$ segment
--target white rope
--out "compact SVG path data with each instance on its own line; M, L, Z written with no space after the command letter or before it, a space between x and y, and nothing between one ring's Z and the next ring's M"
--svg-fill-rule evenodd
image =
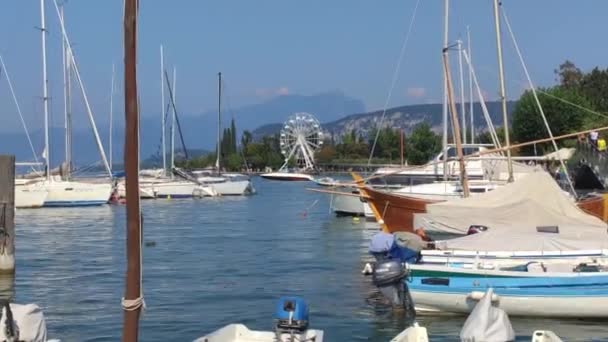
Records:
M501 6L501 12L505 21L505 23L509 32L515 49L520 61L530 87L534 98L540 112L544 124L551 139L552 144L556 152L562 168L565 171L567 170L564 161L559 152L559 149L555 140L552 132L540 102L534 86L520 50L513 32L504 7ZM567 181L573 196L576 198L577 196L574 186L568 172L565 172Z
M144 300L143 295L134 299L126 299L122 296L121 303L123 310L128 311L135 311L140 309L141 308L146 309L146 305Z
M400 52L400 53L389 91L384 105L382 114L379 125L378 125L375 137L368 161L368 165L370 165L375 149L386 113L388 105L389 105L393 90L394 90L405 52L413 27L420 2L420 0L417 0L410 21Z
M2 66L2 70L4 70L11 94L17 110L29 144L34 157L35 162L37 163L39 162L30 136L29 131L26 124L19 104L16 97L8 71L3 60L2 56L0 54L0 62Z
M479 85L475 71L475 70L468 55L466 50L464 50L463 55L471 73L472 79L474 83L482 110L482 113L487 124L490 135L494 145L499 148L502 147L494 126L488 111L483 94Z

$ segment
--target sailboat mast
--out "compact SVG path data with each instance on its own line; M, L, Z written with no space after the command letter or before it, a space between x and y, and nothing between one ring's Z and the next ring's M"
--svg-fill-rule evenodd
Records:
M505 85L504 78L504 74L502 50L501 30L499 12L499 0L494 0L493 3L496 37L498 61L500 94L503 119L503 127L505 135L505 142L507 149L510 145L509 124L508 122ZM511 154L511 149L506 150L507 155L508 173L508 181L513 182L513 170Z
M165 103L164 86L165 88L164 79L164 55L163 46L161 43L160 48L160 67L161 89L161 135L162 155L162 159L163 171L166 175L167 170L166 155L166 134L165 130L166 126L165 109Z
M222 84L222 79L221 72L219 72L218 75L218 115L217 138L217 147L216 166L215 164L217 173L221 172L220 171L221 165L221 110L221 106Z
M67 115L68 111L67 92L67 68L66 64L67 60L67 54L65 41L62 36L62 64L63 80L64 114L64 129L65 139L64 148L65 156L64 154L66 165L68 162L69 152L68 129L68 119ZM64 19L64 8L61 4L60 11L60 15L63 21ZM69 169L69 163L68 166Z
M450 107L451 118L452 120L453 136L455 143L459 164L460 178L463 189L463 193L464 197L469 197L468 179L466 171L462 146L460 127L458 118L457 107L454 100L454 95L453 91L448 58L447 48L443 50L443 62L447 88L448 100Z
M471 137L470 141L472 145L475 143L475 136L474 113L473 90L473 75L472 66L470 65L468 66L469 86L469 109L470 121ZM470 29L467 25L467 50L469 54L469 58L471 58L471 44Z
M448 108L447 81L446 77L445 72L442 73L443 77L443 114L442 112L443 120L443 139L442 137L443 175L444 181L448 179L447 168L447 158L448 136ZM448 41L449 19L449 0L444 0L444 37L443 43L444 53L447 54Z
M41 20L41 25L40 29L41 33L42 58L43 80L43 99L44 117L45 141L44 154L46 170L46 174L47 180L51 181L51 174L49 140L49 123L48 100L48 86L47 71L46 48L46 37L45 14L45 0L40 0Z
M173 72L173 76L171 97L173 105L172 108L171 129L170 130L171 139L170 143L171 153L170 159L171 169L172 171L175 166L175 135L176 115L175 108L176 86L176 69L174 65ZM173 179L173 172L171 172L171 176Z
M139 128L138 105L136 60L137 36L137 0L125 0L124 7L124 61L125 65L124 72L125 116L125 149L124 160L126 181L127 211L127 265L125 293L122 303L124 313L122 342L134 342L138 341L139 318L143 300L141 289L141 218L139 192Z
M115 66L116 65L112 64L111 88L110 99L110 113L109 117L110 121L109 126L109 164L112 169L113 166L113 143L112 145L113 139L113 100L115 80Z
M459 69L460 91L461 118L462 128L462 140L465 145L467 142L467 125L465 105L464 81L464 76L462 59L463 45L461 40L458 40L458 57Z
M66 162L68 166L69 171L71 172L72 166L72 157L73 153L72 146L72 119L71 84L72 77L71 50L68 44L66 44L66 90L65 88L66 96L66 137L67 153L66 158Z

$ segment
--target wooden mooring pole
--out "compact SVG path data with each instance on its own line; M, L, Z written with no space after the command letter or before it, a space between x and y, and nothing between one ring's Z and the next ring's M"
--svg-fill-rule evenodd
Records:
M15 250L14 246L15 238L15 227L14 223L15 211L15 155L0 155L0 274L11 274L15 272Z

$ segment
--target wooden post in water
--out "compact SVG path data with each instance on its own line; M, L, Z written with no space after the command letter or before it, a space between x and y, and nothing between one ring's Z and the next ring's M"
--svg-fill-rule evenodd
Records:
M138 342L138 332L140 311L143 305L143 298L141 290L141 223L139 193L139 125L136 64L138 0L124 0L124 59L125 129L125 146L124 161L126 176L127 222L126 232L127 237L127 265L125 295L122 301L122 305L124 312L124 326L122 342Z
M15 155L0 155L0 273L5 274L11 274L15 272L14 242L15 232L14 220L15 210Z

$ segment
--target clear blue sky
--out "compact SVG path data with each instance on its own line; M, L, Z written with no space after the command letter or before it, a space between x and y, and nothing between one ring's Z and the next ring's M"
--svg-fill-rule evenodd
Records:
M311 94L337 89L364 101L369 110L383 107L403 37L415 4L415 0L322 0L300 1L270 0L176 0L172 1L142 0L140 4L139 59L140 90L143 115L159 115L159 44L165 44L166 66L177 66L177 99L181 112L195 114L215 107L216 72L223 71L232 107L259 102L277 94ZM586 71L596 65L605 67L608 62L608 46L606 42L608 1L505 0L504 4L536 85L550 85L554 80L553 69L567 58ZM99 121L107 122L111 67L113 62L117 64L118 75L122 78L122 0L68 0L65 11L67 26L95 114ZM42 127L40 33L33 27L40 26L39 0L5 0L0 15L0 51L5 59L28 123L34 129ZM397 84L390 105L438 102L441 97L442 0L422 0ZM474 61L483 88L491 99L497 95L496 59L491 0L451 0L450 40L464 37L467 24L471 28ZM53 122L60 126L62 117L61 56L59 27L52 0L47 0L49 72ZM510 41L505 33L504 45L509 98L517 98L523 89L523 76ZM0 130L19 129L19 123L4 77L0 81ZM121 113L122 102L117 100L116 112Z

